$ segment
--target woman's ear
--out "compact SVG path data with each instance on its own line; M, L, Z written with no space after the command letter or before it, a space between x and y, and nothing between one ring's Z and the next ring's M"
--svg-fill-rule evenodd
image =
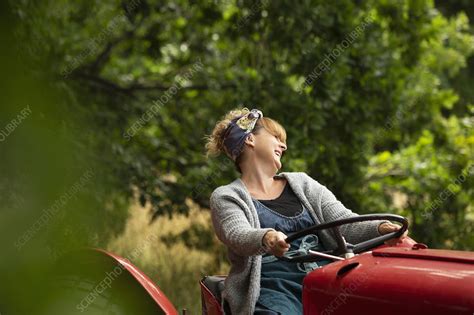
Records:
M245 142L244 143L252 147L252 149L255 145L255 135L252 133L250 133L245 140Z

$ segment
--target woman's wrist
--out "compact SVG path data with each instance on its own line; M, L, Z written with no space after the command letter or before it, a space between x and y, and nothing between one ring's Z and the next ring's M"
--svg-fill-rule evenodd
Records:
M386 222L383 222L379 224L377 228L378 233L381 235L382 235L381 228L381 226Z
M402 227L389 221L385 221L381 223L380 223L378 227L379 234L384 235L389 233L394 232L400 229Z
M269 240L272 236L272 233L276 232L275 230L271 229L272 230L268 230L264 235L262 239L262 245L266 247L267 249L270 248L269 244Z
M266 249L267 253L270 253L276 256L280 256L284 255L285 252L289 250L290 246L285 240L287 236L283 233L279 231L273 230L271 230L264 234L263 241L262 241Z

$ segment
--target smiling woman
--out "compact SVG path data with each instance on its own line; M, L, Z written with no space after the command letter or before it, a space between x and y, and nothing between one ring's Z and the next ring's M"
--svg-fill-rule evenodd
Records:
M228 276L224 282L223 299L228 303L233 314L302 314L302 282L307 273L331 262L327 261L295 264L275 259L276 256L310 250L322 251L335 248L336 242L334 235L324 231L302 237L290 242L286 240L286 235L309 227L313 225L358 215L345 207L328 189L303 172L284 172L277 174L282 165L281 160L283 152L287 149L285 129L277 122L264 116L261 110L244 108L231 111L217 123L206 145L208 155L217 155L223 152L233 161L241 176L229 184L216 188L210 198L211 216L216 235L228 247L228 256L232 266ZM377 229L384 221L379 220L349 225L341 229L342 234L350 242L355 244L386 233L386 229Z
M262 111L254 110L257 114L261 115L260 119L250 120L246 117L252 112L248 108L245 107L232 110L225 115L221 120L217 122L210 136L206 137L207 141L206 146L207 153L206 157L217 156L223 153L233 160L237 171L242 173L240 164L245 160L246 152L244 143L248 136L254 136L261 135L265 136L269 135L273 136L284 144L284 149L278 148L275 149L280 157L286 149L286 141L287 137L285 129L276 121L267 117L263 117ZM239 120L240 128L245 127L245 133L238 134L239 138L230 150L225 146L225 140L230 136L231 126L239 126L231 122L237 123ZM253 127L250 131L249 129L253 123ZM249 123L250 121L250 125L245 125Z

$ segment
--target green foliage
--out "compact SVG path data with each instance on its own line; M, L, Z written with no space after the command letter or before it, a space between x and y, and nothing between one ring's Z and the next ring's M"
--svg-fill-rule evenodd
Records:
M188 212L184 198L191 195L201 206L208 207L208 195L217 185L227 183L235 174L232 167L219 160L207 162L204 158L203 137L210 132L216 120L228 110L241 104L258 107L268 116L278 119L288 130L289 151L284 160L284 171L305 171L327 185L352 209L365 209L365 198L360 187L365 182L364 167L372 154L387 151L395 153L416 143L425 129L443 139L443 120L451 115L471 115L465 110L460 111L457 105L461 100L449 82L466 64L466 59L474 50L466 14L460 13L447 20L429 1L375 1L357 5L349 0L330 4L320 1L304 1L297 4L263 1L188 2L154 3L137 0L118 6L112 1L92 4L86 2L66 3L59 11L53 2L15 4L15 9L23 24L23 31L18 32L26 37L41 38L44 55L60 86L71 96L65 102L89 121L88 128L80 130L84 147L90 148L90 158L104 161L101 177L111 189L98 197L104 200L115 191L122 195L133 196L133 189L137 187L140 201L152 201L155 215ZM32 12L49 17L47 21L29 18ZM170 174L175 180L165 180Z
M365 191L367 203L370 208L383 210L383 212L393 212L408 216L411 220L411 230L414 235L423 235L422 242L446 248L466 249L474 247L474 243L471 236L474 230L474 211L472 201L474 186L472 175L474 174L474 132L472 128L474 121L472 117L460 119L453 116L443 121L445 132L437 137L428 130L424 130L417 142L393 154L388 151L381 152L373 157L367 169L367 187Z

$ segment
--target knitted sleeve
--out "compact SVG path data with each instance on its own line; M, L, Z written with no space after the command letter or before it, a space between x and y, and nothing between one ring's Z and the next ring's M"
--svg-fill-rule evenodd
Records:
M274 229L268 228L256 228L252 227L243 209L244 205L234 198L215 190L211 195L210 200L211 216L214 229L218 238L236 254L242 256L248 256L261 255L267 252L267 248L263 244L263 238L265 233Z
M320 204L323 217L325 222L330 222L335 220L358 216L359 214L355 213L351 210L345 207L326 186L321 184L306 174L310 183L312 192L320 192L321 196L320 198L321 204ZM379 225L384 222L390 222L386 220L377 220L375 221L359 222L340 226L340 230L347 242L354 244L376 237L381 235L378 230Z

